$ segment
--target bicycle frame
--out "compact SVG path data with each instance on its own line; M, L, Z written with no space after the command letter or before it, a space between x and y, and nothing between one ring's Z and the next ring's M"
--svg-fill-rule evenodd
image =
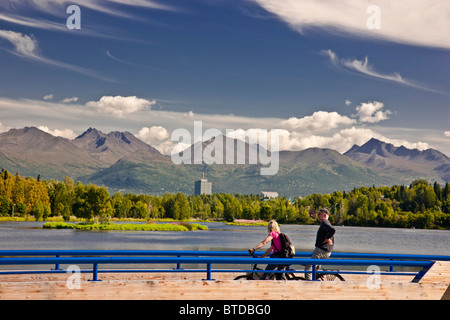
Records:
M289 266L290 265L279 265L273 270L269 270L272 271L291 271L289 272L275 272L271 273L270 278L270 280L301 280L299 279L304 280L304 278L295 276L294 273L295 270L291 270ZM268 272L248 272L245 276L249 279L256 280L263 280ZM252 270L264 270L257 267L257 264L252 264ZM257 258L256 257L253 252L252 256L253 258ZM243 276L238 277L239 278Z

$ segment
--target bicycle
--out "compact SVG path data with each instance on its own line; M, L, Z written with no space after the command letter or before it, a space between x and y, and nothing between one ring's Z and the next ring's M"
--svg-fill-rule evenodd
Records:
M290 269L289 265L277 265L276 271L286 270L291 272L281 273L275 273L271 274L268 280L306 280L305 278L294 275L295 270ZM264 280L266 273L262 272L248 272L247 274L238 276L233 280ZM257 267L257 264L252 264L252 270L258 270L263 271L263 269ZM253 258L257 257L252 253Z
M286 270L291 272L281 273L274 273L270 276L269 280L300 280L307 281L307 279L301 276L297 276L293 273L296 271L292 269L288 266L283 265L279 265L276 269L277 271L282 270ZM316 275L316 279L320 281L346 281L340 274L336 273L322 273L329 271L335 271L333 270L327 270L323 269L321 273L320 271L318 271ZM238 276L233 280L263 280L265 276L265 272L248 272L247 274ZM258 270L263 271L263 269L257 267L257 264L252 264L252 271ZM319 270L319 267L318 265L315 270ZM253 252L252 257L256 258Z
M321 273L318 271L316 275L316 279L322 281L345 281L345 280L340 274L336 273L322 273L322 272L333 271L337 271L335 270L327 270L323 269ZM317 269L315 270L318 270L318 266Z

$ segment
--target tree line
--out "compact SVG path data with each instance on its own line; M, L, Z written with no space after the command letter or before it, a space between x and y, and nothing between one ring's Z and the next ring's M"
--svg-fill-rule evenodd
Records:
M236 219L265 220L275 219L280 223L311 224L316 223L314 211L324 207L328 208L331 214L329 219L334 225L431 228L450 229L450 186L448 182L443 186L437 183L431 184L425 180L415 180L409 186L399 185L388 187L361 187L348 191L336 191L330 194L313 194L293 199L282 197L271 199L262 199L259 195L217 194L196 196L179 193L160 196L142 194L138 195L129 193L125 194L118 192L110 195L106 188L90 184L86 185L66 177L61 181L44 181L39 178L24 178L17 174L12 176L7 170L2 169L0 176L0 216L32 216L39 220L44 220L53 216L61 216L68 221L71 216L92 221L108 222L110 218L134 218L147 220L168 218L178 220L186 220L191 218L232 221Z

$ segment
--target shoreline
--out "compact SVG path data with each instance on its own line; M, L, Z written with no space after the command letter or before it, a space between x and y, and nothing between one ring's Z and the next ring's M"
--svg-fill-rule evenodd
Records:
M113 223L105 224L86 224L82 223L74 224L76 223L54 222L45 222L42 228L49 229L75 229L80 230L117 231L187 231L204 230L208 230L209 227L194 223L164 223L156 224L158 223L135 224L117 224Z

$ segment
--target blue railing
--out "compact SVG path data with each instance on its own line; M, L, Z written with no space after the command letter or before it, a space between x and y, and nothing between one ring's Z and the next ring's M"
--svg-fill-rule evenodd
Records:
M359 253L333 253L329 259L310 259L311 252L300 252L292 259L260 258L262 252L251 258L246 251L191 251L171 250L167 251L151 250L0 250L0 265L55 265L52 270L16 270L0 271L0 275L7 274L54 273L66 273L64 269L60 269L60 265L92 265L92 269L79 271L93 274L92 281L98 281L98 273L143 272L206 272L206 280L212 280L212 272L256 272L255 270L239 269L212 269L213 265L226 265L279 264L297 266L312 265L312 271L304 271L302 267L293 272L300 273L312 273L312 279L316 281L316 265L329 266L388 266L390 270L381 274L410 275L420 277L436 261L450 261L450 256L436 255L381 254ZM172 269L158 269L148 268L138 270L129 268L110 270L98 268L98 265L119 265L166 264L177 265ZM394 272L393 267L417 267L422 269L417 272ZM205 265L206 269L185 269L180 267L188 264ZM345 271L339 270L339 274L350 274L367 273L359 271ZM270 273L287 271L266 271Z

